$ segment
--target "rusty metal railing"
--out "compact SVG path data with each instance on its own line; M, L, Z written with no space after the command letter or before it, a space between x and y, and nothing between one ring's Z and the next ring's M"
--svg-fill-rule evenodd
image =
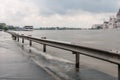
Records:
M22 42L23 44L25 39L30 41L29 45L32 46L32 42L34 42L38 43L43 44L43 52L46 52L46 46L51 46L56 48L63 49L69 51L73 51L71 52L77 56L75 56L76 62L75 67L77 72L78 70L79 72L80 64L79 60L80 58L80 54L84 55L98 59L112 63L118 65L118 80L120 80L120 54L115 54L117 53L102 50L91 48L83 46L73 44L61 42L54 41L46 39L42 39L34 38L30 36L21 35L11 32L7 32L10 33L12 35L13 39L19 41L19 38L22 38Z

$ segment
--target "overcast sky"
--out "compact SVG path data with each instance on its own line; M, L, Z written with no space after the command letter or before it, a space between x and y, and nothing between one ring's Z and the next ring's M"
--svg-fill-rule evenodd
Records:
M37 27L44 26L62 26L75 27L79 27L86 28L90 27L94 24L99 24L106 20L111 16L115 16L116 14L116 13L120 7L120 0L0 0L0 23L6 23L10 25L21 26L28 25L32 25Z

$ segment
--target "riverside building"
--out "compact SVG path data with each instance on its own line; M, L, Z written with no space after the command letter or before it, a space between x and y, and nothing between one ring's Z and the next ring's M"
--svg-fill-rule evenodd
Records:
M94 29L99 29L97 28L102 29L109 29L120 28L120 8L118 12L116 15L116 17L111 17L110 16L109 21L104 21L103 24L96 24L91 27Z

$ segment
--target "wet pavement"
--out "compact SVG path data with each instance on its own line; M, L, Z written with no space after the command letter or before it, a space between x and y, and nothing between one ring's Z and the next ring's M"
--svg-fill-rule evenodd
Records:
M49 55L50 54L45 54L41 52L40 52L39 48L38 51L36 48L32 47L28 47L27 42L24 43L24 48L20 46L22 45L21 40L20 42L14 41L12 40L10 35L6 33L2 32L0 32L0 80L55 80L54 78L45 71L40 66L36 65L37 64L33 62L33 59L39 62L36 63L44 65L44 67L52 72L58 77L59 77L63 80L117 80L117 76L113 76L117 74L117 66L115 66L109 63L105 62L98 61L95 59L93 59L93 61L90 62L93 62L94 62L94 64L94 65L97 64L98 66L98 63L101 68L102 66L102 71L100 71L100 68L95 66L96 67L88 67L92 65L91 63L90 64L84 63L85 62L81 61L80 69L80 72L76 72L74 68L74 63L72 63L62 60L59 59L61 58L57 58ZM82 56L81 57L81 58L85 58L88 61L92 60L91 58L86 57ZM106 73L107 68L109 70L111 69L111 72L107 71L109 72ZM29 54L29 48L30 48L31 52ZM104 64L108 64L107 65L105 68ZM104 63L100 65L99 63ZM111 66L112 68L110 68ZM97 61L95 62L94 61ZM108 74L109 73L111 74Z
M12 40L10 35L6 33L2 32L0 32L0 80L56 80L52 77L45 71L40 67L30 60L29 57L25 56L22 52L20 48L16 45L14 41Z

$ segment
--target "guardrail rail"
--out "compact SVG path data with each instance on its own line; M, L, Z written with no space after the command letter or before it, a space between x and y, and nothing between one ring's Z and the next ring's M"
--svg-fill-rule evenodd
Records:
M32 46L32 42L34 42L38 43L43 44L43 52L46 52L46 46L49 46L57 48L62 49L69 51L72 51L73 54L75 54L75 60L76 58L75 65L76 70L78 73L80 66L80 61L79 63L80 58L80 54L84 55L98 59L112 63L118 65L118 80L120 80L120 54L115 54L117 53L102 50L98 49L91 48L83 46L73 44L61 42L51 40L45 39L45 37L41 39L35 38L30 36L26 36L22 34L22 35L17 34L13 32L7 32L11 34L13 39L19 41L19 38L22 38L22 43L24 43L24 40L29 40L29 45Z

